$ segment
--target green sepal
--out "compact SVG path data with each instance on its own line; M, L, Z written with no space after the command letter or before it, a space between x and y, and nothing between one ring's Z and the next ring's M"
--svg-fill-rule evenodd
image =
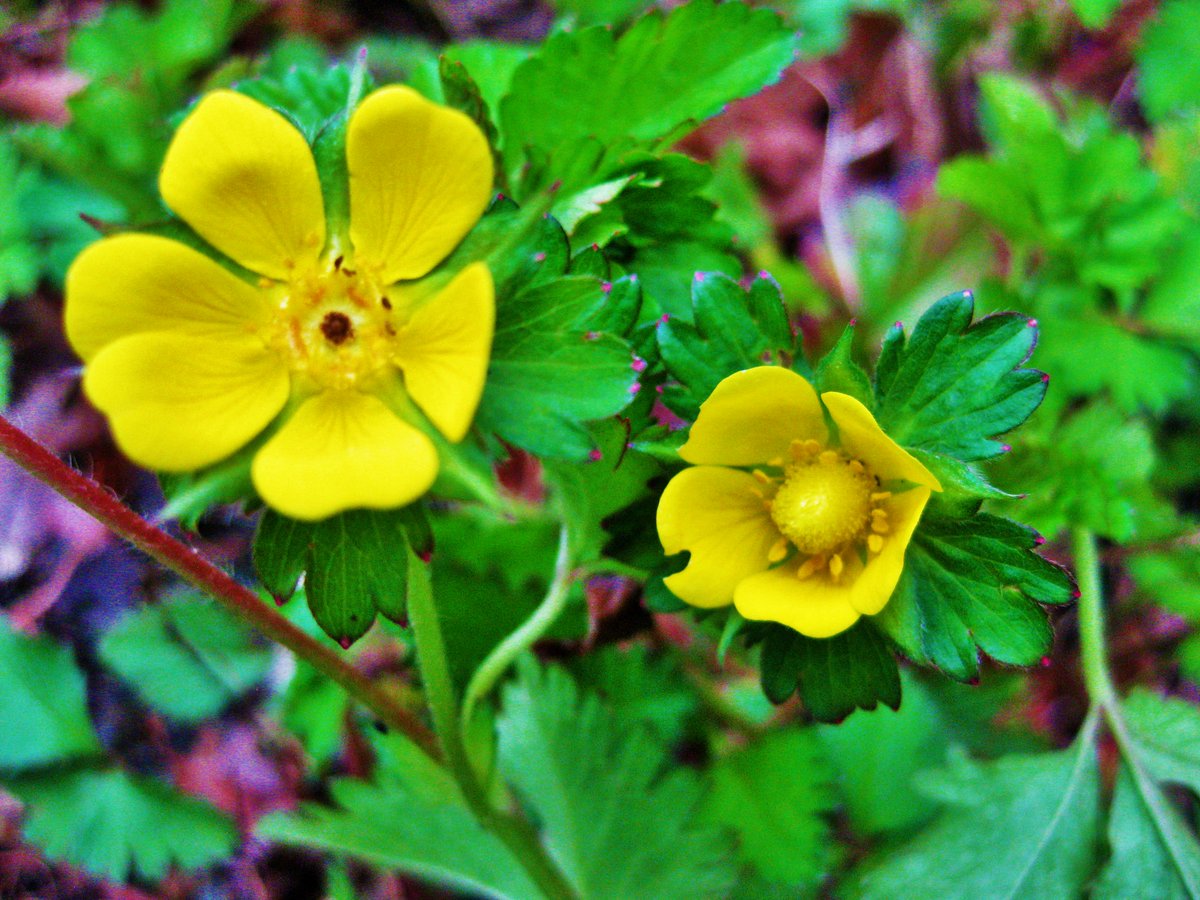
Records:
M902 700L898 666L887 641L869 620L861 619L852 628L832 637L819 639L807 637L785 626L773 623L767 625L761 653L761 676L764 693L774 703L781 703L797 692L814 719L823 722L839 722L856 709L874 709L881 702L895 710Z
M858 400L870 410L874 404L874 393L870 379L866 373L853 359L853 345L856 322L851 321L833 348L818 362L815 373L816 387L819 392L831 391L846 394Z
M1030 528L986 513L967 518L941 517L927 510L906 552L902 577L889 602L873 620L913 661L938 667L955 679L966 682L978 676L980 650L1001 663L1024 666L1038 662L1050 649L1052 633L1044 611L1038 604L1066 604L1077 596L1073 580L1067 571L1033 552L1042 539Z
M664 403L687 418L694 418L700 406L722 379L738 371L775 362L789 361L795 350L795 339L783 313L783 302L776 283L768 277L757 277L748 290L743 290L735 280L720 272L698 272L692 284L692 324L672 316L658 325L657 336L662 359L669 373L678 383L668 385L663 395Z
M280 602L290 597L297 588L301 574L305 574L305 594L314 619L329 636L346 647L367 632L379 612L396 622L405 622L406 567L399 564L410 544L418 549L431 546L429 525L419 504L392 510L350 510L313 523L291 519L265 509L255 533L253 553L255 567L265 588Z
M478 85L464 64L443 54L438 61L438 71L443 93L445 104L466 114L480 129L486 137L494 159L496 173L503 178L503 168L498 151L498 136L488 104L484 98Z
M1005 444L993 439L1025 421L1042 401L1047 387L1043 372L1019 367L1028 359L1036 341L1036 322L1014 313L994 314L973 323L974 299L968 291L944 297L922 316L908 342L899 324L887 332L876 371L877 422L899 444L969 461L992 457L1004 452Z
M320 134L333 118L346 115L355 75L349 67L341 64L321 69L299 66L292 67L279 76L267 75L239 82L235 90L278 111L291 120L311 144L315 144ZM364 95L373 88L367 75L367 83L362 86Z
M346 156L346 143L347 113L343 111L330 119L321 127L315 136L313 144L313 152L324 202L327 236L327 240L345 240L349 233L350 213L348 166Z

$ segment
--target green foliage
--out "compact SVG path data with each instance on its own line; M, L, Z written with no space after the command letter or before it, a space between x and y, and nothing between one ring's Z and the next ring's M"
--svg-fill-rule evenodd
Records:
M1091 875L1100 836L1100 782L1093 741L1082 738L1071 750L1034 756L1013 755L988 764L959 758L949 767L925 778L923 787L946 807L935 823L901 848L888 850L854 874L845 891L847 897L918 896L948 898L993 897L1080 897Z
M873 394L871 381L867 375L853 359L852 352L856 323L852 321L834 346L820 361L816 367L814 385L819 392L833 391L846 394L855 398L869 408L873 405Z
M871 836L903 831L928 819L936 804L916 787L917 773L941 765L946 759L950 738L947 732L950 724L928 689L907 673L903 673L904 702L895 710L884 707L858 713L838 725L822 726L817 732L828 761L837 776L837 783L850 823L856 834Z
M1035 324L1016 314L990 316L973 323L974 299L968 292L943 298L922 317L908 341L901 326L889 329L876 367L877 421L889 436L904 446L967 460L983 459L1002 453L1005 445L993 439L1025 421L1041 401L1047 389L1040 371L1018 367L1030 356L1036 339Z
M102 15L77 32L68 48L67 59L70 68L92 79L86 88L68 100L72 123L64 130L42 125L25 127L17 136L23 149L61 174L117 201L132 219L154 220L162 216L153 183L169 137L163 122L188 98L194 77L214 62L226 49L240 23L251 11L251 7L231 0L168 0L156 13L148 14L132 3L107 6Z
M285 729L298 737L309 756L320 765L328 761L336 754L341 742L343 725L350 702L343 689L302 660L297 660L296 669L284 692L278 699L279 718Z
M1128 418L1107 402L1095 402L1076 412L1056 417L1052 409L1038 415L1019 436L1013 455L991 466L999 483L1028 492L1026 498L1007 507L1047 535L1054 535L1071 526L1085 527L1097 534L1120 541L1131 539L1158 517L1157 525L1169 518L1151 493L1149 477L1154 467L1156 452L1152 435L1144 420Z
M161 879L172 866L193 870L229 857L239 840L232 822L204 801L184 795L158 781L112 770L100 771L86 770L66 772L54 771L25 775L5 782L5 787L27 805L26 836L51 858L64 860L98 875L120 881L134 871L151 881Z
M1200 94L1197 87L1200 81L1200 4L1192 0L1169 0L1162 4L1155 21L1146 26L1137 52L1139 89L1142 105L1149 119L1154 122L1193 111L1200 105Z
M335 779L330 786L335 808L306 802L297 813L275 813L261 820L256 833L261 839L328 850L353 856L383 867L400 869L446 887L491 896L538 897L535 887L498 838L482 828L466 806L451 776L398 735L377 743L383 765L374 784L348 778Z
M1052 633L1040 604L1064 604L1077 596L1069 573L1031 551L1037 544L1037 535L1029 528L983 512L969 518L945 518L927 511L908 549L901 580L892 599L874 620L912 660L937 666L952 677L965 681L978 675L977 647L995 660L1014 665L1032 665L1049 651Z
M1081 22L1089 29L1101 29L1105 27L1121 4L1121 0L1071 0L1071 5Z
M752 745L720 759L711 770L712 788L706 803L707 817L731 829L739 839L740 857L769 880L790 885L813 885L827 872L832 856L827 815L833 811L836 800L831 781L831 773L815 734L810 730L796 728L771 732Z
M861 619L853 628L829 638L812 639L784 626L772 624L767 626L760 660L763 691L773 703L782 703L797 690L807 709L818 722L839 722L856 709L874 709L880 702L894 709L900 707L901 687L896 662L886 641L871 620Z
M664 402L685 417L694 418L701 404L721 380L734 372L775 360L790 358L796 348L796 340L790 328L777 284L768 277L757 277L745 291L734 280L722 273L696 273L692 287L690 318L672 317L660 323L657 329L658 344L666 370L678 382L668 385L663 395Z
M579 659L575 667L581 687L598 694L618 718L625 719L633 729L648 728L663 746L675 746L684 737L700 710L699 700L682 673L677 659L671 655L654 655L645 645L635 644L627 648L612 646L602 648Z
M87 712L83 676L75 666L69 651L46 638L31 638L17 634L6 624L0 622L0 770L20 770L93 757L100 752Z
M597 898L639 896L666 898L720 895L733 880L721 834L696 818L703 800L699 780L687 770L671 766L664 748L644 729L630 730L592 695L581 695L569 675L557 668L542 669L527 656L518 663L518 680L505 689L498 727L500 766L522 799L541 822L551 851L576 889L584 896Z
M524 163L533 164L522 180L522 197L559 179L566 193L605 179L623 154L638 146L657 149L680 135L680 128L716 114L726 102L754 92L777 78L794 54L794 37L774 13L735 2L717 6L709 0L696 0L664 16L656 12L643 17L619 38L600 26L556 34L514 72L509 94L500 105L506 167L514 181Z
M314 523L291 520L268 509L262 513L254 539L254 563L264 587L282 601L292 595L304 573L305 593L314 618L328 635L346 647L368 631L378 612L397 622L403 620L406 591L406 568L402 563L410 543L420 552L428 548L428 528L419 505L392 510L351 510Z
M194 722L216 715L230 702L261 681L272 664L269 650L246 625L227 611L204 598L177 597L156 605L144 606L129 614L103 636L99 648L100 659L123 679L133 685L141 697L155 709L183 722Z

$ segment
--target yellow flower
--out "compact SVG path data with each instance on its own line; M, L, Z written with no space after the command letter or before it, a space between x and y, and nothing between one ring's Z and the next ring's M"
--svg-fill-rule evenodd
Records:
M181 125L168 150L158 182L167 205L205 240L253 275L243 278L187 245L158 236L130 233L103 239L83 252L67 274L66 328L69 339L86 364L84 387L91 401L108 416L117 442L136 462L165 472L193 471L223 459L277 424L253 457L251 477L264 502L286 515L311 521L354 507L390 508L408 503L426 491L437 476L438 456L432 440L415 425L416 407L452 443L465 437L482 392L494 327L494 287L484 264L469 265L436 292L403 283L427 275L478 221L492 193L493 165L486 138L465 114L431 103L406 87L388 87L372 93L356 108L347 125L346 146L350 211L347 234L328 229L318 172L307 141L282 115L241 94L222 90L205 96Z
M819 398L808 381L788 369L766 366L739 372L723 380L704 404L679 455L694 465L675 476L666 487L658 507L657 528L666 553L691 552L687 567L664 580L670 591L694 607L711 608L733 604L746 619L780 622L812 638L830 637L851 627L861 615L877 614L888 601L901 575L905 550L932 491L942 489L936 477L883 433L866 407L845 393L827 392ZM827 429L822 403L836 427L836 437Z

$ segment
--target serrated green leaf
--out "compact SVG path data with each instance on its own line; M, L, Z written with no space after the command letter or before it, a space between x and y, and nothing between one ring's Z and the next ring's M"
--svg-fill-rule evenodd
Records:
M368 631L378 611L394 621L403 621L407 571L405 561L411 527L421 535L427 527L419 507L390 510L351 510L314 523L289 519L267 509L260 518L254 541L254 563L265 588L280 599L292 596L302 573L306 573L305 592L314 619L331 638L347 646Z
M376 785L346 777L334 780L330 789L336 808L307 803L296 813L275 813L261 820L255 833L261 839L346 854L382 867L399 869L445 887L490 897L539 897L539 892L500 840L479 825L447 772L395 734L378 743L382 765Z
M775 14L766 10L753 10L741 3L714 4L711 0L700 0L678 8L665 17L655 12L643 17L618 39L607 28L595 27L553 35L538 52L519 66L513 76L510 91L500 106L506 168L515 175L531 149L552 158L539 179L547 185L570 167L581 140L596 139L606 147L627 136L649 145L676 134L679 127L714 115L729 101L752 93L776 79L794 55L794 37ZM592 180L603 180L603 163L596 167ZM581 173L579 186L587 184L586 173Z
M1050 650L1051 632L1045 613L1038 604L1068 603L1074 597L1074 585L1067 572L1032 552L1038 536L1028 527L985 513L965 519L942 518L926 512L907 550L901 580L891 600L874 620L912 660L937 666L959 681L974 678L978 672L977 648L998 661L1016 665L1032 665Z
M1188 112L1200 104L1200 5L1193 0L1173 0L1162 5L1155 20L1146 27L1136 54L1139 67L1139 94L1148 118L1153 122L1161 121L1174 114Z
M844 331L834 347L818 362L815 372L815 385L819 392L831 391L846 394L858 400L869 409L874 405L874 394L869 377L854 360L852 353L855 329L853 321Z
M1034 756L1008 756L989 764L960 759L951 768L924 779L928 790L946 805L940 817L912 841L898 848L889 848L854 873L844 887L846 897L934 897L952 900L985 897L1077 897L1083 895L1097 857L1100 832L1100 786L1095 745L1092 739L1080 738L1071 750Z
M1128 567L1140 592L1144 592L1149 600L1193 622L1200 622L1200 548L1184 545L1165 552L1154 552L1135 555L1128 560Z
M343 65L315 68L307 66L291 66L277 77L265 76L238 83L237 91L285 114L299 129L310 143L315 143L319 135L333 118L345 114L351 90L352 74L350 69Z
M673 655L653 652L644 644L632 644L627 647L609 645L579 658L574 668L583 689L597 693L619 718L623 718L634 728L648 727L657 737L662 746L675 746L683 738L691 720L700 711L700 701Z
M830 867L833 849L827 817L836 804L831 772L814 731L794 728L766 734L755 743L717 761L711 772L712 788L704 806L706 817L732 830L739 838L740 856L769 879L793 885L813 885Z
M1121 705L1136 743L1139 760L1157 780L1186 786L1200 796L1200 710L1182 699L1161 697L1143 689L1135 689Z
M901 703L901 686L896 662L887 643L871 623L861 619L855 626L830 638L819 639L809 638L782 625L768 624L761 657L761 675L764 692L773 703L782 703L794 692L798 691L807 709L818 722L840 722L856 709L873 709L881 702L895 710Z
M87 712L83 674L75 666L70 651L45 637L34 638L15 633L4 621L0 626L0 770L20 770L92 756L101 752Z
M700 782L691 772L670 764L665 749L644 730L630 731L592 695L581 696L569 675L557 668L542 669L528 656L518 664L518 680L504 690L502 711L498 723L500 766L519 794L542 823L550 850L580 895L597 898L652 897L665 899L721 895L733 881L721 833L696 819L702 799Z
M1186 230L1163 262L1162 269L1146 296L1140 312L1140 320L1160 334L1188 341L1193 347L1200 347L1200 294L1195 285L1195 274L1200 268L1200 227L1194 226Z
M985 475L977 467L953 457L932 453L912 447L909 452L924 465L937 478L943 489L942 493L934 494L932 499L937 502L974 502L976 509L979 501L986 499L1015 499L1017 495L1009 493L991 484Z
M600 281L586 276L568 276L523 290L500 305L489 373L477 420L481 428L494 431L513 444L538 454L569 459L585 459L594 447L585 423L616 414L629 403L637 379L631 347L621 338L591 330L592 323L601 324L609 295Z
M692 418L720 381L732 373L764 364L782 352L790 354L794 349L795 340L788 327L786 344L776 341L783 335L768 295L774 292L779 311L783 309L776 285L767 278L756 278L757 291L768 293L767 298L760 294L752 301L750 292L743 290L735 280L721 273L696 273L693 281L691 301L693 324L676 317L669 318L657 326L657 341L667 371L679 382L664 391L664 401L684 416Z
M153 882L163 877L173 865L186 870L197 869L228 857L237 845L238 835L232 822L206 802L183 794L161 782L113 770L53 771L5 780L5 787L27 805L27 818L24 827L26 838L51 859L61 860L113 881L123 881L134 871Z
M270 650L242 621L204 598L176 597L157 605L147 605L128 615L103 635L98 648L101 661L132 686L151 707L179 721L195 722L218 714L228 703L261 681L271 666Z
M1041 401L1047 389L1040 371L1018 368L1030 356L1036 339L1035 324L1016 314L993 315L972 323L974 300L968 292L939 300L920 320L906 344L899 329L890 330L876 375L877 420L886 433L900 444L969 461L990 457L1002 452L1003 444L993 439L1025 421Z
M306 752L319 765L326 763L335 755L341 743L342 732L350 702L344 690L329 678L301 660L297 660L296 669L283 694L277 697L279 719L286 730L299 738Z

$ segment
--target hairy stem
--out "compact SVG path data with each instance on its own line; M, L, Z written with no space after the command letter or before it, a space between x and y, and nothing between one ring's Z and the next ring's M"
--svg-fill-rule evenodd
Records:
M428 571L423 563L409 551L409 592L407 609L415 638L420 669L436 732L449 767L468 805L481 825L502 841L545 896L551 900L573 900L577 894L545 850L534 831L524 821L493 806L471 763L459 726L459 711Z
M126 507L103 486L75 471L5 419L0 416L0 451L123 539L206 594L332 679L388 726L401 731L432 758L440 758L435 737L415 715L336 652L296 627L252 592L188 547Z
M1117 709L1117 695L1108 669L1103 604L1104 600L1099 559L1094 535L1086 529L1076 529L1072 534L1072 544L1080 593L1078 608L1082 666L1085 682L1091 701L1107 709Z

